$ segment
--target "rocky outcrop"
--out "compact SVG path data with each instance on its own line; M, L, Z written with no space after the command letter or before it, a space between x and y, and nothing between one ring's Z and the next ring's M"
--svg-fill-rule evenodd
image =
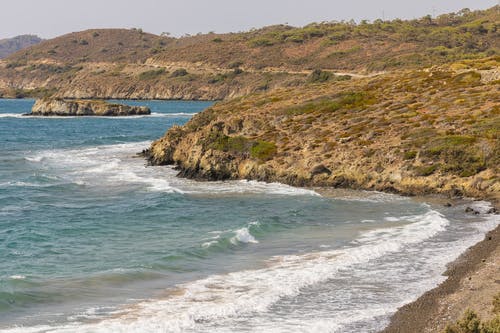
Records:
M180 176L210 180L233 179L249 179L285 183L298 186L327 186L385 191L411 195L420 195L438 193L453 196L468 196L498 200L500 191L499 176L500 144L498 140L498 103L494 103L499 82L494 81L483 85L475 72L458 74L445 68L391 73L379 77L282 89L266 94L255 94L217 104L192 118L185 126L171 128L163 138L154 142L146 154L152 165L171 164L180 169ZM460 96L468 96L466 104Z
M32 113L28 115L41 116L120 116L143 115L149 115L151 112L148 107L140 106L133 106L110 103L100 100L75 100L53 99L38 99L32 108Z

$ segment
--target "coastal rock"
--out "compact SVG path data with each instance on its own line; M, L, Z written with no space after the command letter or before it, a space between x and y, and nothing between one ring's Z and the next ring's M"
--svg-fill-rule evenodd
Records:
M106 102L101 100L75 100L53 99L38 99L32 108L32 113L28 115L45 116L119 116L142 115L149 115L151 112L148 107L140 106L131 106Z
M466 83L454 83L459 75L442 67L431 78L427 72L417 71L384 74L377 77L316 85L307 85L247 96L219 103L196 115L184 126L171 128L165 136L152 144L147 155L152 165L172 164L178 168L180 176L204 180L245 179L284 183L294 186L325 186L382 191L410 195L442 194L452 197L467 196L495 201L499 199L498 160L499 142L486 132L476 130L482 126L495 126L497 117L490 104L483 102L496 97L494 83L477 86ZM446 101L470 90L483 93L482 100L474 104L451 104ZM412 103L418 104L418 109L400 109L400 102L411 99ZM433 87L443 80L450 82L437 93ZM480 114L483 118L472 118L466 122L463 115ZM395 89L393 82L405 82L404 87ZM407 85L413 89L412 95L406 90ZM424 96L439 94L430 100Z

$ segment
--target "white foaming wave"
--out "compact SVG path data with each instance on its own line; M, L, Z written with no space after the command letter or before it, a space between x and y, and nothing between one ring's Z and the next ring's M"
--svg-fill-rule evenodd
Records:
M0 113L0 118L25 118L27 117L22 114L16 113Z
M342 249L299 255L282 256L271 258L268 267L262 269L242 271L221 275L215 275L178 286L178 290L166 299L145 301L137 304L122 316L106 319L96 323L82 324L72 324L51 327L43 326L31 328L15 328L3 331L4 333L33 332L55 332L59 333L74 332L81 333L100 332L181 332L189 330L202 331L206 323L252 313L264 313L274 304L284 297L293 297L300 294L302 288L326 281L335 276L338 271L348 269L354 265L363 264L401 250L406 247L420 243L444 231L449 221L436 211L430 211L422 215L414 217L414 223L398 227L371 231L363 234L351 245ZM311 325L320 325L322 323L311 323ZM333 323L327 322L325 328Z
M173 113L163 113L153 112L148 115L141 115L119 116L44 116L28 115L17 113L0 113L0 118L11 118L34 119L59 119L96 119L128 119L151 118L156 118L191 117L197 113L187 113L183 112Z
M230 242L235 245L239 243L246 243L244 244L252 243L254 244L259 243L250 232L248 228L246 227L236 230L236 235L230 239Z
M22 280L26 279L26 276L22 275L13 275L9 276L10 279L15 280Z
M68 317L67 319L71 321L81 320L96 319L102 318L104 314L105 315L113 314L115 315L120 313L121 312L113 307L93 307L88 309L87 309L79 313Z
M226 181L206 182L202 182L187 180L182 180L182 184L178 185L186 187L185 193L190 194L217 194L222 195L230 193L249 194L261 194L295 196L316 196L320 197L321 195L313 190L303 188L299 188L280 183L269 183L258 181L248 180Z
M472 203L469 206L482 214L486 214L489 210L493 208L493 206L490 202L484 201L476 201Z
M40 155L36 155L38 156L28 157L24 157L25 160L32 162L41 162L44 158L44 156Z
M147 173L148 169L144 167L144 160L139 158L134 158L133 155L150 145L150 142L140 142L136 143L132 143L109 145L78 149L65 149L44 151L40 152L33 156L27 156L25 159L32 162L41 163L49 165L51 170L58 170L76 184L101 186L104 185L121 185L129 183L141 184L145 184L149 190L158 191L183 193L182 191L171 186L165 177L154 177Z
M208 248L218 243L218 240L213 240L211 241L204 242L202 245L202 248Z
M493 229L498 225L500 225L500 214L488 214L486 215L482 215L483 218L485 218L486 222L477 224L474 226L481 232L487 232ZM482 201L476 201L471 206L472 208L478 211L482 214L486 214L489 210L493 208L493 206L490 202Z
M247 244L258 244L259 242L251 233L251 228L254 226L259 226L261 222L255 221L256 222L251 222L246 226L236 230L216 231L208 232L215 235L211 237L205 242L201 244L202 248L208 248L215 245L219 244L220 241L224 239L229 239L229 242L234 245ZM234 236L229 238L229 234Z
M243 194L261 194L296 196L321 196L313 190L298 188L278 183L269 183L243 180L239 181L201 182L176 177L177 172L170 167L145 167L144 159L134 157L135 154L150 146L150 142L143 142L107 145L87 148L50 150L39 152L33 155L23 157L29 162L50 166L50 170L54 170L74 183L92 186L115 185L119 186L127 183L144 184L147 190L170 193L177 193L199 195L221 195L238 193Z
M395 194L386 193L375 191L359 191L354 194L350 195L339 196L334 198L339 200L354 201L365 202L380 203L387 203L397 201L408 201L409 199L405 197Z
M398 304L390 304L389 306L384 304L383 306L372 308L368 308L356 311L335 311L335 313L330 313L328 318L304 318L296 319L294 318L288 321L281 327L276 327L276 322L267 322L257 326L255 331L270 333L308 332L342 332L345 325L355 322L359 322L373 318L387 315L393 311L389 310L400 305ZM224 332L231 332L229 329L227 330L217 330L219 333Z

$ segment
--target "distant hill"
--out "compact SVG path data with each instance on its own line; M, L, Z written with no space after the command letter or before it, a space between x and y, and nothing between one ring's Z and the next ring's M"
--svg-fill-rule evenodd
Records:
M0 59L7 57L12 54L20 50L39 43L43 41L41 38L35 35L22 35L11 38L0 39Z
M138 29L97 29L67 34L19 51L0 62L0 96L25 96L28 90L37 94L57 92L60 97L89 98L109 98L220 99L244 95L253 92L304 84L313 70L321 70L332 73L369 74L374 72L423 67L450 63L465 59L479 59L500 54L500 20L496 6L486 10L472 11L467 9L433 18L429 16L420 19L365 22L334 22L312 23L303 27L279 25L238 33L219 34L211 33L175 38L150 34Z

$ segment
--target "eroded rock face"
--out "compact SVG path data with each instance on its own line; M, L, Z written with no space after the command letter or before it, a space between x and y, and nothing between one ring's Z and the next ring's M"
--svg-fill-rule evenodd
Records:
M110 103L100 100L75 100L53 99L38 99L32 108L32 113L28 115L45 116L119 116L142 115L149 115L151 112L148 107L140 106L132 106Z
M179 176L206 180L247 179L286 183L297 186L326 186L384 191L411 195L442 194L453 196L468 196L498 201L499 197L498 166L499 142L488 132L477 129L494 127L498 120L495 106L488 102L496 95L497 83L479 85L460 81L461 76L444 68L431 71L411 71L346 82L329 83L277 90L271 93L255 94L217 104L193 117L185 126L171 128L164 137L154 142L145 155L152 165L172 164L180 170ZM481 96L468 103L449 104L466 91ZM437 85L441 87L439 92L434 89Z

